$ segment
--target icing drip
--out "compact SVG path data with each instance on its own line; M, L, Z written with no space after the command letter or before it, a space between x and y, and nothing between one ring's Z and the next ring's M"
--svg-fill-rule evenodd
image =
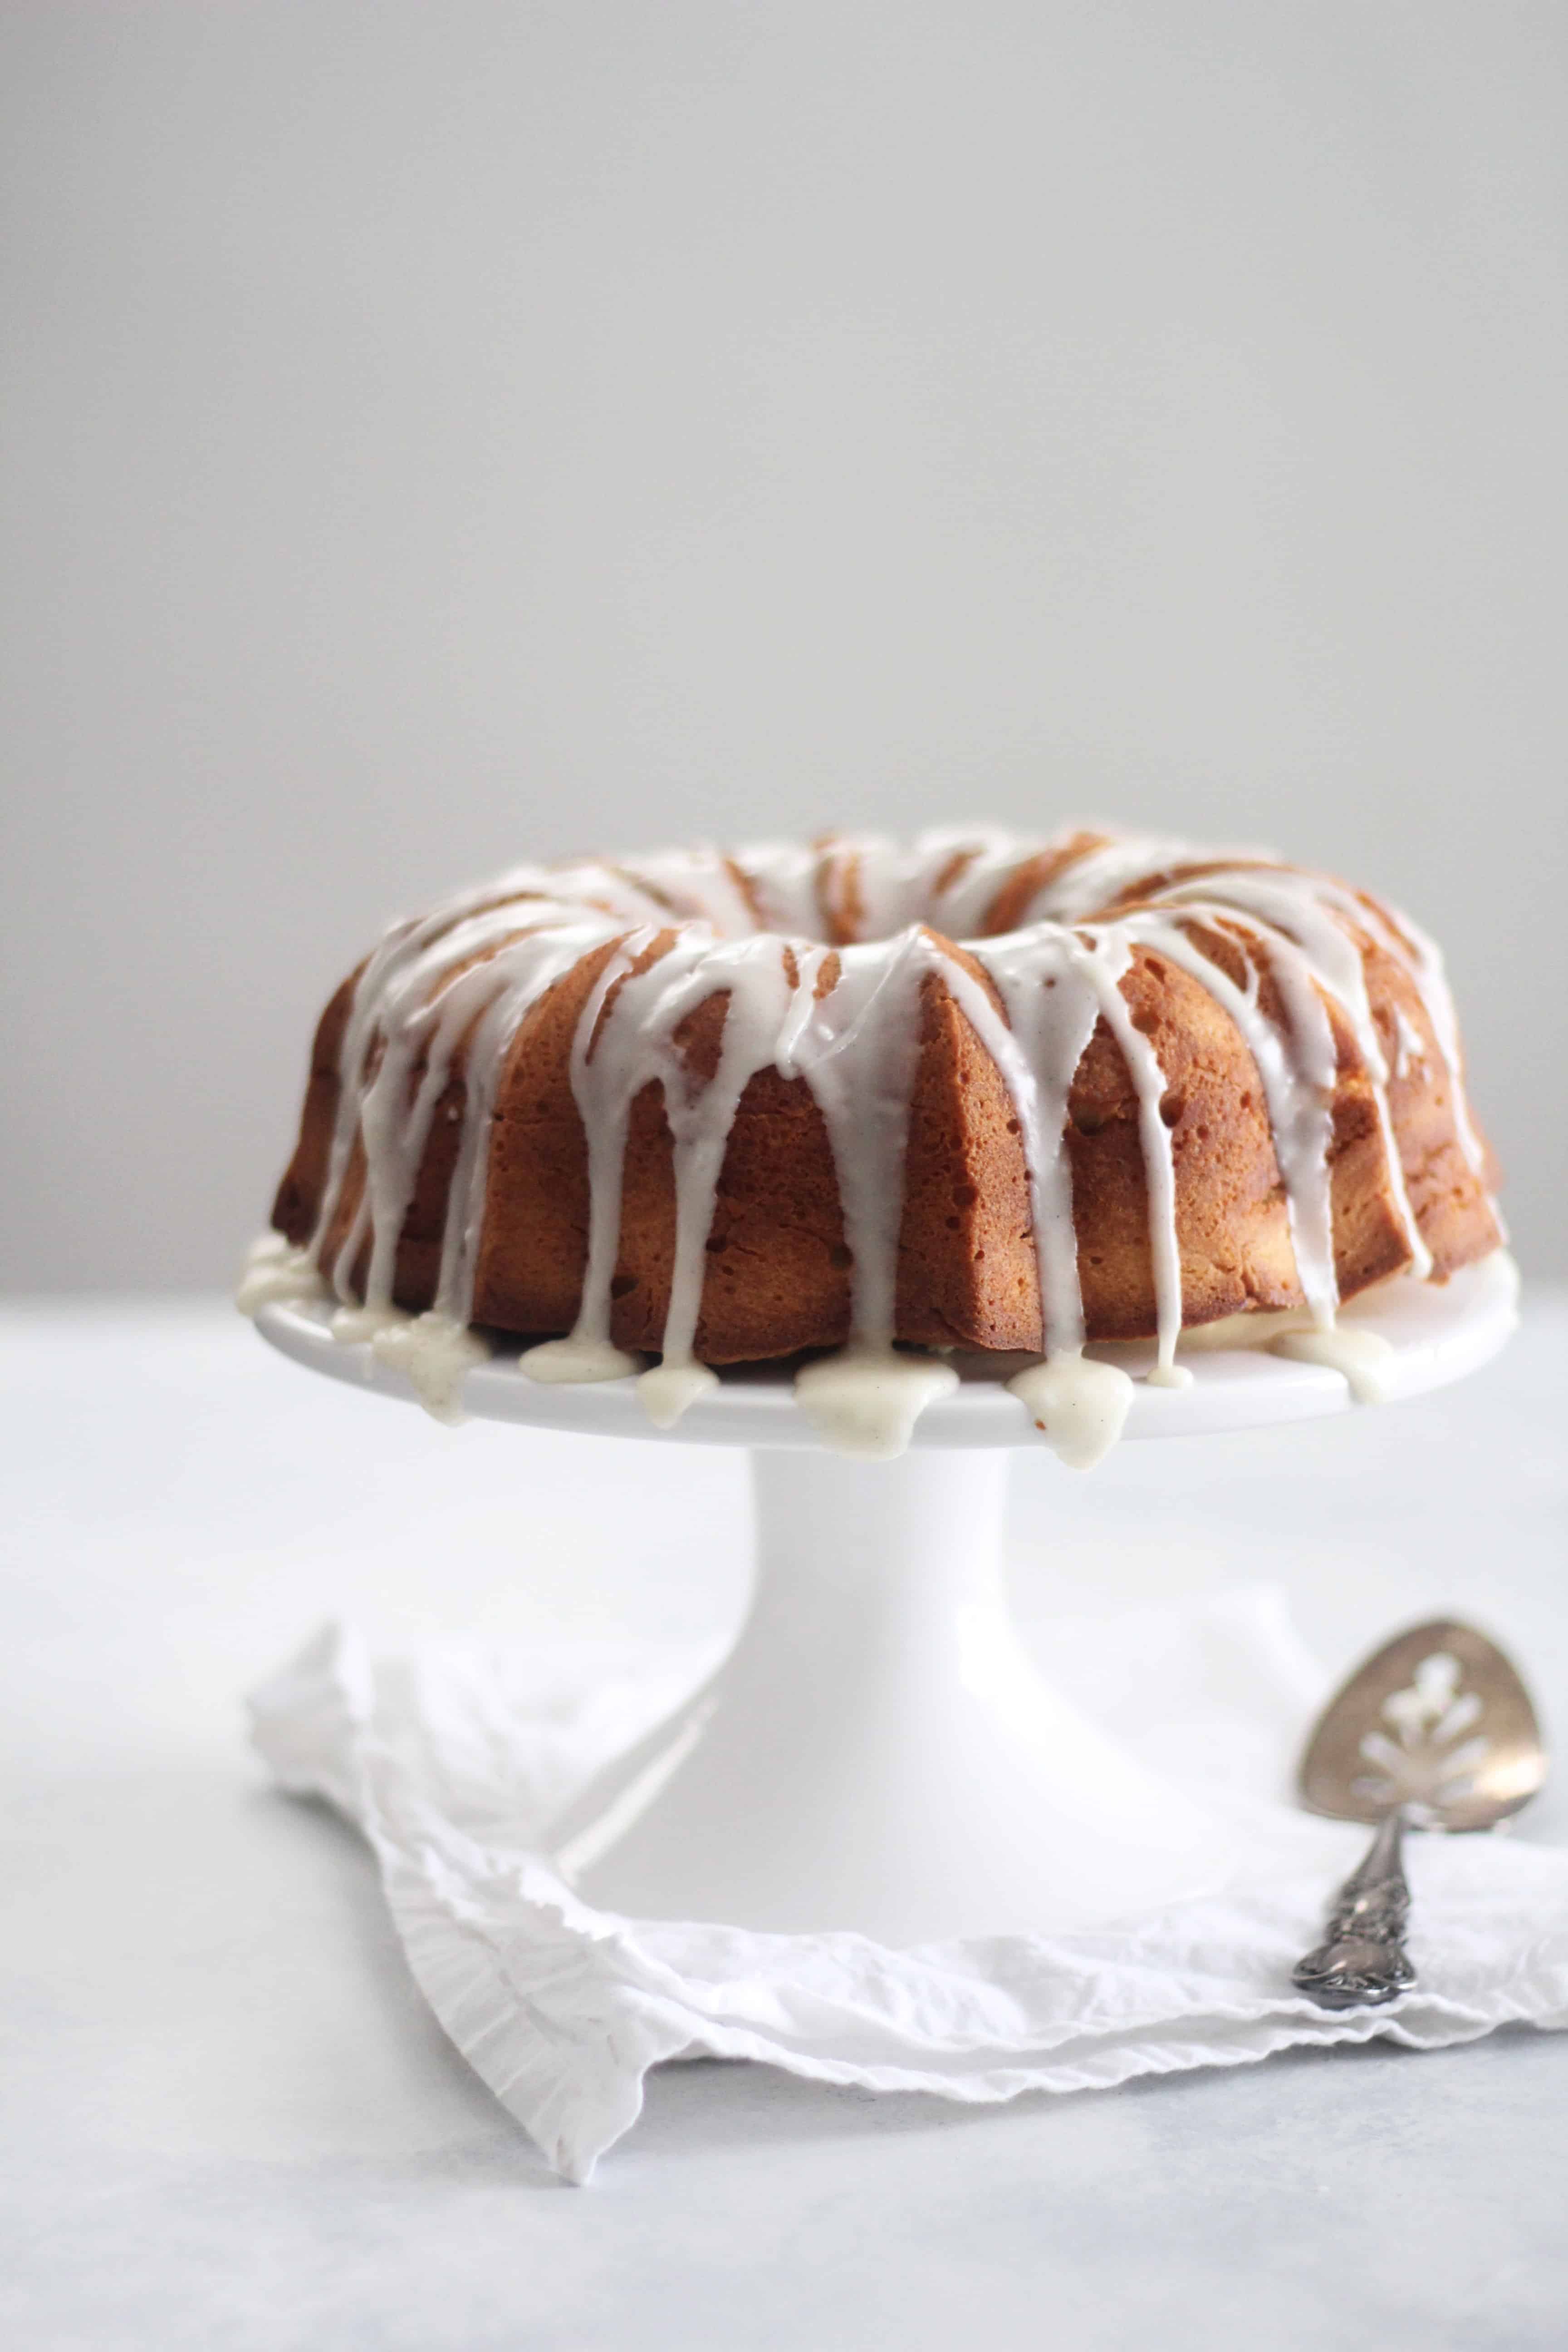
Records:
M1172 836L1130 835L1105 841L1066 861L1033 898L1020 920L1026 926L1047 919L1079 925L1107 908L1134 886L1172 868L1190 864L1198 856L1237 864L1269 856L1255 848L1196 853L1191 844Z
M789 843L767 843L750 845L736 855L736 864L744 876L757 911L757 928L795 940L811 940L818 936L825 918L817 882L823 856L818 848Z
M827 1444L839 1453L869 1460L893 1460L906 1450L920 1413L931 1403L952 1392L958 1386L957 1371L941 1360L851 1345L848 1349L808 1365L795 1377L795 1396L806 1418Z
M720 935L743 934L752 929L752 910L738 868L716 848L659 852L619 867L620 874L681 921L699 920Z
M1264 872L1243 869L1175 885L1157 894L1161 904L1184 905L1219 902L1223 908L1256 919L1279 937L1296 942L1307 957L1313 978L1336 1000L1350 1024L1371 1082L1390 1189L1410 1250L1414 1270L1424 1278L1433 1267L1406 1192L1402 1163L1389 1110L1387 1090L1390 1075L1369 1001L1361 951L1340 914L1354 920L1350 895L1311 875L1273 869Z
M1018 1398L1051 1448L1067 1467L1092 1469L1120 1440L1132 1400L1134 1384L1126 1372L1071 1351L1018 1372L1007 1382L1008 1391Z
M1134 1031L1117 982L1130 960L1124 940L1104 926L1089 936L1037 928L974 951L1003 999L1008 1021L1000 1022L984 992L956 965L946 975L948 985L1004 1076L1017 1114L1028 1175L1047 1362L1008 1382L1064 1461L1089 1467L1121 1433L1131 1394L1126 1375L1082 1358L1084 1330L1066 1131L1071 1082L1099 1019L1105 1016L1118 1036L1137 1035L1142 1071L1127 1056L1138 1089L1161 1332L1161 1354L1149 1380L1154 1386L1185 1387L1192 1375L1173 1360L1181 1315L1180 1262L1175 1226L1173 1150L1161 1110L1165 1086L1151 1045ZM1151 1161L1150 1104L1158 1125ZM1058 1436L1046 1417L1049 1399Z
M1396 1047L1392 1074L1396 1080L1404 1078L1411 1069L1422 1066L1426 1057L1425 1043L1403 1009L1396 1007L1394 1015Z
M1394 922L1381 907L1342 886L1325 879L1319 884L1327 900L1369 934L1402 966L1414 984L1448 1074L1455 1124L1461 1149L1473 1172L1485 1182L1487 1156L1474 1127L1466 1093L1457 1018L1440 950L1429 935L1402 913ZM1396 1009L1395 1018L1401 1060L1412 1032L1406 1018ZM1419 1038L1415 1038L1415 1060L1426 1059Z
M544 1342L524 1351L520 1360L521 1368L528 1377L545 1385L575 1384L613 1381L639 1371L642 1359L615 1347L608 1339L595 1340L574 1334Z
M648 930L632 932L604 967L579 1018L571 1050L571 1084L586 1138L590 1202L588 1245L579 1314L570 1339L583 1346L610 1347L612 1286L619 1244L624 1165L631 1104L654 1070L637 1021L650 995L693 971L711 940L707 934L678 942L669 953L639 973L638 962L656 950L658 933ZM675 971L665 969L673 957Z
M1074 1076L1100 1016L1100 992L1088 974L1089 949L1071 932L1055 932L1041 940L1024 932L978 949L975 955L1003 998L1006 1019L999 1017L987 993L957 964L944 971L947 984L1003 1076L1018 1118L1028 1179L1046 1351L1049 1355L1079 1349L1084 1331L1066 1132L1068 1095Z
M1229 1013L1251 1051L1262 1083L1283 1183L1299 1279L1314 1317L1321 1325L1331 1323L1339 1299L1332 1244L1331 1171L1330 1159L1336 1055L1331 1027L1307 961L1295 943L1278 933L1252 937L1265 955L1286 1009L1289 1028L1282 1030L1265 1016L1258 1003L1259 967L1254 954L1247 954L1247 983L1239 986L1176 921L1135 914L1126 924L1130 933L1197 980ZM1222 922L1228 909L1200 905L1188 910L1196 917ZM1233 924L1225 935L1239 947Z
M373 1339L380 1331L411 1320L403 1311L395 1307L347 1307L338 1308L331 1317L330 1326L332 1337L343 1344L352 1344Z
M825 996L815 995L816 961L809 980L805 972L778 1045L777 1065L784 1077L803 1076L824 1118L834 1158L847 1244L853 1257L850 1347L863 1351L890 1349L895 1326L897 1257L903 1203L903 1174L909 1106L918 1060L921 987L935 962L924 932L912 928L889 942L842 950L837 982Z
M356 1212L329 1273L345 1304L353 1297L353 1271L367 1237L372 1242L363 1303L376 1307L390 1305L396 1251L437 1101L451 1076L455 1055L467 1037L463 1148L449 1199L437 1305L455 1320L468 1319L475 1197L482 1194L488 1118L506 1047L526 1011L591 948L616 935L615 920L545 895L552 878L540 869L521 869L488 889L467 893L419 924L399 926L384 940L361 976L340 1055L340 1096L326 1181L309 1251L318 1264L339 1207L356 1139L363 1146L366 1175Z
M1100 1022L1118 1045L1136 1097L1157 1326L1154 1384L1175 1385L1184 1301L1174 1147L1161 1057L1121 990L1136 953L1159 955L1194 979L1228 1015L1258 1066L1306 1307L1286 1321L1247 1318L1252 1336L1340 1366L1363 1395L1377 1389L1378 1350L1370 1335L1336 1329L1331 1150L1337 1061L1331 1006L1347 1024L1369 1077L1393 1197L1417 1274L1431 1270L1400 1165L1387 1089L1442 1058L1462 1152L1479 1174L1485 1160L1464 1100L1457 1027L1437 951L1421 932L1333 881L1280 867L1258 852L1203 853L1164 837L1071 834L1036 843L983 829L927 833L907 847L879 836L662 853L617 866L524 866L390 930L358 977L340 1050L338 1102L315 1226L304 1251L274 1238L246 1270L241 1304L319 1296L324 1276L342 1302L332 1329L402 1367L434 1412L455 1417L465 1374L487 1351L470 1330L497 1103L514 1043L532 1009L592 951L604 958L572 1037L569 1076L588 1144L589 1230L579 1313L573 1332L526 1351L524 1372L545 1382L630 1377L656 1425L669 1428L716 1378L697 1356L710 1245L729 1139L748 1084L767 1068L807 1085L828 1133L852 1273L849 1344L798 1376L801 1408L828 1443L877 1456L902 1449L922 1405L953 1386L951 1367L894 1349L906 1145L925 985L934 978L960 1007L1001 1075L1016 1114L1038 1276L1045 1360L1009 1383L1065 1462L1088 1464L1116 1438L1131 1392L1123 1373L1087 1359L1067 1131L1073 1077ZM659 1086L672 1144L676 1233L659 1362L651 1369L613 1343L612 1313L631 1107L647 1086ZM459 1120L431 1312L413 1318L393 1306L399 1249L437 1118ZM1420 1004L1426 1029L1395 1006L1392 1073L1368 995L1363 941L1394 960ZM725 1004L708 1076L696 1074L687 1024L717 995ZM1045 874L1018 926L1002 937L975 937L1010 900L1007 887L1031 870ZM1239 979L1205 944L1217 929L1243 961Z
M1280 1310L1255 1310L1217 1318L1210 1323L1184 1331L1180 1344L1184 1354L1256 1349L1268 1347L1272 1339L1283 1333L1309 1330L1314 1328L1311 1309L1303 1307Z
M718 1375L710 1368L693 1361L664 1363L643 1373L637 1381L637 1396L652 1424L664 1431L675 1427L689 1406L719 1388Z
M580 1017L573 1049L573 1086L587 1139L591 1192L589 1255L574 1342L588 1349L609 1345L612 1277L619 1237L622 1171L632 1102L652 1078L660 1082L672 1140L676 1199L676 1243L659 1367L641 1376L637 1392L657 1426L669 1428L715 1379L693 1357L719 1178L741 1097L752 1076L774 1064L782 1037L808 1021L816 960L792 972L784 942L767 935L735 940L680 940L641 971L637 963L655 943L636 934L609 963ZM683 1023L719 992L728 997L715 1069L706 1081L693 1079L678 1041Z
M1100 952L1084 961L1099 994L1100 1013L1121 1048L1137 1095L1149 1219L1151 1250L1157 1317L1157 1361L1147 1379L1155 1385L1177 1386L1185 1384L1173 1359L1182 1324L1182 1280L1176 1222L1174 1159L1172 1134L1162 1115L1166 1082L1152 1041L1135 1027L1131 1009L1117 984L1131 960L1126 936L1117 926L1100 926L1089 935Z
M926 933L913 926L885 944L842 950L837 982L824 996L815 992L820 960L811 959L777 1048L777 1065L784 1077L803 1076L822 1113L833 1155L847 1245L852 1258L850 1339L841 1353L804 1369L795 1381L795 1397L827 1444L844 1453L881 1459L904 1452L920 1411L956 1385L956 1373L933 1360L900 1356L894 1349L898 1257L910 1101L918 1061L921 987L937 966L937 950Z
M721 943L706 954L693 972L679 972L663 990L644 1034L657 1038L663 1051L666 1114L672 1136L677 1206L676 1244L659 1367L641 1377L638 1396L658 1427L671 1428L689 1404L715 1384L714 1376L697 1364L693 1355L718 1186L733 1121L745 1087L755 1074L771 1066L800 982L791 978L782 941L765 936ZM718 991L728 994L717 1064L707 1083L694 1084L675 1048L679 1024Z
M1383 1335L1342 1325L1331 1329L1311 1329L1280 1333L1269 1342L1270 1352L1297 1360L1325 1366L1342 1373L1357 1403L1378 1403L1389 1400L1397 1359L1393 1346Z
M489 1347L475 1331L434 1310L416 1317L398 1316L374 1330L370 1344L376 1360L405 1375L429 1415L442 1423L456 1426L466 1419L461 1400L467 1372L489 1360Z
M235 1303L240 1313L253 1317L262 1306L273 1302L303 1302L321 1296L323 1285L308 1251L292 1247L282 1234L268 1232L251 1244L236 1294Z
M982 931L993 903L1018 865L1019 845L1016 837L994 828L976 831L947 830L931 832L920 837L931 876L929 905L922 910L926 920L945 936L964 940Z
M931 895L930 859L920 842L909 847L880 835L841 836L828 845L819 889L836 936L850 941L883 941L918 923L926 913Z

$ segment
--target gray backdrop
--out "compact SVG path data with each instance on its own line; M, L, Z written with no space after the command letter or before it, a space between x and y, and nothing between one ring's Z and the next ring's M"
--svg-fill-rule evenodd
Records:
M1087 813L1275 843L1387 890L1447 941L1470 1044L1476 1097L1507 1158L1520 1251L1532 1269L1564 1271L1563 810L1564 24L1559 5L1164 0L1142 6L848 1L160 5L9 5L0 24L5 231L4 1127L0 1277L16 1287L209 1284L226 1278L287 1150L310 1022L381 919L519 855L861 823L897 828L985 814L1033 827Z

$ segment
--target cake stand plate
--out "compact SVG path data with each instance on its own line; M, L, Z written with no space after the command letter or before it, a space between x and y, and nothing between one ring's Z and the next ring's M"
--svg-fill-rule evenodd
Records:
M960 1387L921 1416L910 1451L891 1463L848 1459L821 1448L779 1372L731 1373L669 1433L652 1429L629 1381L571 1387L536 1384L504 1355L468 1374L463 1401L470 1415L606 1436L751 1447L757 1512L756 1578L748 1618L724 1664L665 1722L610 1767L554 1825L551 1842L563 1869L594 1905L631 1916L717 1921L781 1932L854 1929L892 1945L1089 1927L1215 1891L1237 1862L1224 1827L1156 1780L1052 1692L1015 1633L1004 1588L1004 1520L1008 1449L1043 1443L993 1368L957 1360ZM1501 1254L1439 1286L1394 1282L1345 1318L1390 1341L1384 1388L1409 1397L1460 1378L1500 1350L1514 1325L1517 1276ZM1237 1349L1194 1354L1186 1389L1138 1388L1125 1433L1134 1439L1240 1431L1352 1409L1341 1371ZM414 1393L365 1344L333 1339L327 1304L270 1302L256 1317L264 1338L302 1365L397 1398ZM1152 1350L1095 1349L1137 1374Z

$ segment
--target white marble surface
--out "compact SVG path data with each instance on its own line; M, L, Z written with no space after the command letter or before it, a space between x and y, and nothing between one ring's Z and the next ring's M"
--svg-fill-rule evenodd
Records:
M656 2352L710 2342L731 2352L1071 2345L1074 2352L1191 2352L1232 2341L1309 2352L1419 2343L1509 2352L1562 2345L1568 2301L1568 2037L1508 2036L1429 2058L1375 2048L982 2112L815 2090L748 2067L679 2066L655 2078L647 2119L585 2193L555 2183L429 2021L394 1951L367 1860L334 1821L268 1795L237 1733L237 1696L326 1613L350 1612L391 1644L435 1629L688 1638L722 1628L740 1605L744 1474L740 1456L479 1426L446 1433L401 1407L325 1386L270 1356L218 1307L12 1308L0 1320L0 1740L6 1811L0 1934L5 2097L0 2133L0 2312L11 2341L69 2352L366 2347L395 2352ZM1270 1576L1285 1586L1309 1638L1335 1664L1401 1622L1444 1608L1479 1617L1520 1652L1551 1722L1567 1722L1568 1299L1540 1297L1509 1355L1462 1388L1415 1404L1270 1434L1131 1449L1088 1479L1031 1455L1016 1475L1017 1576L1025 1607L1086 1607ZM1568 1777L1520 1833L1568 1838Z

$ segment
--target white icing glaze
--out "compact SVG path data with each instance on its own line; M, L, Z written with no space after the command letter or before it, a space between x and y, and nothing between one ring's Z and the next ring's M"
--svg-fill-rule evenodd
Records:
M1030 1184L1031 1211L1047 1353L1068 1354L1082 1347L1084 1329L1066 1135L1068 1099L1074 1075L1100 1013L1100 992L1088 974L1091 949L1072 932L1054 931L1043 940L1026 931L986 944L978 957L1000 993L1006 1018L999 1017L988 995L959 967L949 967L947 983L1005 1078L1018 1118Z
M1281 1310L1258 1310L1228 1316L1184 1331L1180 1344L1183 1354L1265 1349L1275 1338L1285 1332L1310 1330L1314 1327L1311 1309L1304 1307Z
M816 846L789 843L762 843L750 845L737 856L757 907L758 929L798 940L817 939L824 924L824 912L818 890L818 877L822 863L822 853Z
M284 1234L268 1229L257 1236L247 1248L244 1264L245 1273L281 1262L298 1254Z
M404 1311L391 1307L350 1306L339 1307L331 1318L330 1327L332 1337L344 1345L373 1339L380 1331L412 1320Z
M464 1380L470 1370L489 1360L490 1349L479 1333L434 1310L416 1317L398 1315L375 1328L369 1343L377 1360L404 1373L429 1415L447 1425L458 1425L466 1417L461 1402Z
M1180 921L1152 914L1133 914L1126 927L1144 945L1196 978L1229 1013L1253 1055L1263 1087L1285 1193L1299 1279L1313 1314L1323 1324L1331 1322L1339 1299L1332 1244L1331 1177L1330 1160L1336 1056L1331 1027L1313 974L1296 943L1277 933L1238 938L1233 924L1225 936L1246 955L1248 981L1241 986L1205 951ZM1260 952L1281 993L1289 1025L1283 1028L1264 1015L1259 1003ZM1199 906L1189 914L1223 921L1229 909Z
M1046 920L1079 924L1102 911L1134 884L1175 865L1190 861L1194 854L1191 845L1169 836L1131 835L1101 839L1100 845L1063 863L1030 900L1019 920L1026 928ZM1039 845L1048 849L1060 844Z
M454 1425L465 1419L460 1403L462 1382L468 1369L489 1359L489 1344L467 1327L434 1313L414 1318L393 1307L350 1306L337 1307L329 1323L333 1338L347 1345L369 1339L377 1357L403 1370L428 1412L440 1422ZM282 1235L268 1233L252 1244L235 1300L241 1312L252 1315L268 1303L308 1303L330 1296L308 1252L290 1247Z
M1423 1066L1426 1059L1426 1043L1402 1007L1396 1007L1394 1013L1396 1048L1391 1074L1396 1080L1404 1077L1412 1069Z
M1461 1148L1473 1172L1485 1181L1486 1155L1473 1123L1466 1093L1457 1018L1440 950L1431 937L1402 912L1396 918L1374 901L1337 883L1326 882L1322 886L1327 901L1370 935L1405 971L1414 983L1448 1074L1455 1124ZM1396 1007L1395 1019L1402 1051L1405 1034L1411 1028L1406 1017Z
M958 1372L941 1359L855 1345L805 1367L795 1377L794 1394L803 1412L823 1440L836 1451L863 1459L893 1460L906 1450L917 1419L927 1405L952 1392L958 1386Z
M1073 1351L1026 1369L1007 1381L1008 1391L1018 1398L1055 1454L1068 1467L1086 1470L1096 1465L1120 1439L1133 1399L1134 1384L1126 1372Z
M921 836L932 869L929 904L921 911L924 919L947 937L968 940L984 929L993 903L1018 865L1019 845L1016 837L995 828L946 829Z
M1279 1333L1269 1341L1269 1351L1280 1356L1332 1369L1343 1374L1357 1403L1385 1402L1392 1391L1392 1377L1396 1366L1396 1354L1390 1341L1380 1334L1342 1323L1330 1329L1314 1328Z
M309 1251L293 1248L281 1234L267 1233L251 1244L236 1294L235 1303L239 1312L253 1317L262 1306L275 1301L288 1303L305 1301L321 1296L324 1287Z
M1371 1083L1384 1150L1387 1182L1410 1249L1413 1270L1425 1278L1433 1265L1409 1201L1388 1104L1389 1070L1369 1001L1362 953L1347 922L1366 924L1361 901L1340 887L1310 874L1276 867L1260 870L1243 867L1173 884L1157 894L1161 904L1243 916L1277 941L1293 942L1305 957L1313 980L1337 1003L1349 1023Z
M468 1335L488 1191L492 1117L513 1045L532 1010L589 952L608 950L575 1024L570 1078L586 1137L589 1190L586 1263L574 1332L527 1351L522 1369L542 1381L619 1378L641 1370L611 1336L625 1157L633 1104L658 1085L671 1138L676 1200L674 1252L658 1366L641 1373L637 1391L658 1425L668 1427L715 1377L699 1360L703 1291L726 1149L746 1086L769 1068L808 1086L828 1131L852 1271L848 1346L801 1374L796 1391L826 1441L863 1452L901 1448L922 1402L952 1385L951 1368L893 1350L906 1144L925 985L933 979L957 1002L998 1069L1014 1105L1027 1181L1047 1360L1014 1384L1065 1458L1088 1458L1125 1377L1087 1359L1067 1139L1069 1090L1086 1046L1102 1022L1119 1046L1135 1093L1157 1322L1156 1385L1179 1385L1183 1290L1173 1106L1155 1043L1135 1022L1122 985L1136 953L1162 956L1198 982L1230 1017L1255 1060L1273 1135L1310 1330L1284 1338L1336 1337L1330 1150L1337 1058L1331 1005L1352 1037L1372 1087L1393 1197L1417 1273L1431 1267L1403 1181L1387 1088L1428 1053L1423 1032L1398 1010L1392 1075L1368 997L1361 941L1369 940L1404 971L1451 1082L1460 1146L1478 1171L1484 1158L1464 1102L1457 1029L1436 950L1412 927L1334 882L1279 866L1259 852L1204 853L1167 837L1065 835L1036 842L984 829L928 833L908 846L867 835L823 843L664 852L619 864L521 867L389 932L358 978L339 1055L339 1100L316 1226L305 1251L270 1245L241 1284L244 1303L310 1295L325 1275L344 1304L333 1328L399 1363L444 1415L485 1345ZM460 1122L431 1314L409 1319L392 1307L398 1250L437 1118ZM1017 929L980 938L1005 887L1037 859L1050 870ZM689 1018L721 992L727 1005L703 1076L690 1053ZM1218 930L1245 967L1239 980L1205 945ZM1352 1344L1339 1359L1367 1384L1369 1351Z
M778 1066L784 1076L804 1078L822 1113L832 1148L847 1244L852 1255L851 1349L887 1351L895 1333L898 1241L903 1209L903 1172L910 1097L918 1060L921 989L939 953L926 933L910 928L887 942L842 950L837 983L825 996L814 992L819 959L812 959L779 1043Z
M692 1404L719 1387L718 1376L710 1367L695 1362L665 1362L643 1373L636 1383L638 1399L653 1425L662 1430L673 1429Z
M593 1340L574 1334L543 1342L521 1353L519 1368L531 1380L548 1385L595 1383L627 1377L641 1370L642 1358L620 1349L607 1340Z
M1157 1316L1157 1364L1150 1378L1163 1385L1173 1370L1175 1348L1182 1326L1182 1281L1176 1218L1173 1141L1163 1114L1166 1081L1152 1040L1135 1026L1131 1011L1118 984L1131 958L1126 937L1112 927L1100 927L1093 940L1101 952L1086 963L1098 992L1100 1013L1121 1048L1137 1095L1148 1209L1150 1244Z

